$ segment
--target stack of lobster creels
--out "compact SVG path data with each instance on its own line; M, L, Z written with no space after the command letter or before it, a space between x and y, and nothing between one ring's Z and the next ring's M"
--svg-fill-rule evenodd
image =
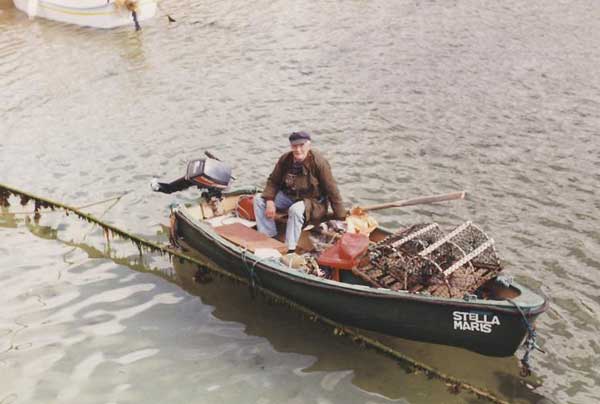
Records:
M448 234L444 234L436 223L414 225L388 237L369 248L369 262L354 270L355 274L376 287L420 293L440 297L463 297L471 295L486 282L495 277L502 269L499 259L494 247L494 241L485 234L481 229L470 222L466 222L456 228Z

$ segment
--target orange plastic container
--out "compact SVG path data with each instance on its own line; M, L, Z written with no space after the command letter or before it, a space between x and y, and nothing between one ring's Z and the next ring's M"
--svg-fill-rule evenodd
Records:
M256 219L253 206L253 202L254 196L242 196L239 200L236 209L238 216L248 220L255 221Z
M344 269L349 270L357 266L361 258L366 252L368 248L369 242L368 236L362 234L346 233L336 242L336 244L322 252L318 259L319 265L326 266L336 269Z

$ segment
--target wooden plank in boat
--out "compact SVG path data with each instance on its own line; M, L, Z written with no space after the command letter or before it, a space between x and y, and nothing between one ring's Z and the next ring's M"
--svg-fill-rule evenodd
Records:
M232 242L253 252L258 248L270 248L275 249L282 254L287 254L287 246L283 243L275 239L269 237L251 228L247 227L240 223L233 223L213 228L219 235Z

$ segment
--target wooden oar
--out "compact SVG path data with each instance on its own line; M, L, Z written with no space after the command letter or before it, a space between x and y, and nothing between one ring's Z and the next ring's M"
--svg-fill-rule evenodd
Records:
M369 205L365 206L359 206L358 209L363 212L383 209L395 207L400 207L416 205L423 204L429 204L439 202L462 199L466 198L466 191L461 191L447 194L430 196L397 201L393 202Z
M368 211L377 210L394 207L400 207L424 204L429 204L439 202L461 199L466 198L467 192L465 191L464 191L432 196L415 198L411 199L379 204L368 205L363 207L358 206L351 208L348 212L349 215L361 215ZM303 228L303 231L313 230L314 226L315 225L309 224Z

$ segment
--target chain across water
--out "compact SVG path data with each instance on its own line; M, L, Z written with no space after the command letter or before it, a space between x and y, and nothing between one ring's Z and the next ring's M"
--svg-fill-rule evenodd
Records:
M317 313L284 297L264 288L260 284L256 284L252 287L264 296L285 305L311 319L317 320L326 325L332 327L335 335L346 335L356 342L380 352L423 372L429 376L437 378L449 384L453 392L457 392L462 389L470 392L493 403L502 404L508 404L508 401L502 400L486 390L479 388L457 378L445 374L434 368L416 360L373 338L362 334L355 330ZM8 199L11 195L20 196L22 200L32 200L36 202L37 212L41 208L60 209L73 214L85 221L99 225L108 234L132 241L138 248L141 255L144 250L174 257L196 264L200 268L204 268L245 284L250 285L250 280L229 273L208 260L202 261L170 247L159 244L132 234L100 220L91 215L65 204L44 198L5 185L0 183L0 206L9 207Z

